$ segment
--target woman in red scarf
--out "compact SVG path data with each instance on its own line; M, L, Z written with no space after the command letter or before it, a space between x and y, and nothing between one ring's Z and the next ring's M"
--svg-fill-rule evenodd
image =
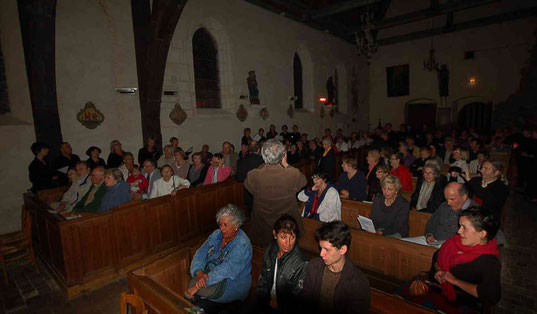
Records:
M450 305L472 305L479 301L495 305L500 299L501 284L500 279L500 272L501 266L495 236L498 229L498 222L493 215L482 209L472 208L461 212L459 220L460 229L457 234L445 242L433 259L434 278L441 284L443 294L448 300Z

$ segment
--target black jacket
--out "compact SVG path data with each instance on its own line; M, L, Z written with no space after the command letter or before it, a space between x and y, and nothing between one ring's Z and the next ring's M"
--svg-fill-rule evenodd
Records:
M435 184L431 193L431 195L427 203L427 207L420 210L423 212L434 213L441 203L445 201L444 194L445 180L439 179ZM411 208L415 208L417 205L420 191L424 181L423 177L419 177L417 182L416 187L411 197Z
M330 149L327 154L320 159L316 170L318 172L322 172L327 173L329 177L331 182L336 182L337 178L336 177L336 155L333 149Z
M307 261L298 248L298 243L296 243L293 249L289 252L284 254L278 261L276 289L279 313L297 313L298 300L302 290L307 263ZM256 289L257 297L257 304L260 309L269 307L273 282L276 260L279 248L274 240L265 251L263 258L261 273Z

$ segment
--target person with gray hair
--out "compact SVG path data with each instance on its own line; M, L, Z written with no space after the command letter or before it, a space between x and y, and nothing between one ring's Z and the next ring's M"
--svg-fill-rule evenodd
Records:
M102 200L100 208L97 211L97 213L105 212L118 206L123 203L128 202L132 200L130 193L130 186L124 179L122 171L117 168L113 168L105 170L104 175L104 179L106 187L106 192Z
M251 270L252 246L248 237L241 228L245 220L244 212L235 205L229 204L219 209L216 215L216 219L219 229L214 231L195 253L190 268L192 279L184 294L188 298L196 305L202 308L208 313L218 312L225 308L226 304L237 300L244 301L248 295L251 284Z
M272 165L279 164L282 160L286 152L285 147L281 141L274 139L268 139L264 144L261 151L262 157L265 163Z
M264 247L266 247L272 242L272 229L276 220L280 217L285 214L291 215L299 224L300 236L303 230L302 221L299 214L296 198L296 193L302 189L307 183L305 176L297 169L288 164L284 145L279 140L271 139L265 142L261 151L263 159L265 163L257 168L249 171L243 185L253 196L253 207L251 223L249 235L253 244Z

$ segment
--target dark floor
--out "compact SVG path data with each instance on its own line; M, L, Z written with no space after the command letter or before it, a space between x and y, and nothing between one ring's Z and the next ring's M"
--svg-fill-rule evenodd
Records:
M502 299L496 309L497 313L537 313L537 243L536 239L537 221L537 204L530 203L517 193L513 193L509 198L506 205L508 209L504 229L507 242L501 253L502 267ZM3 282L3 277L0 272L0 313L93 313L119 313L119 296L121 292L128 290L126 277L110 283L102 288L85 294L70 301L65 300L45 267L41 265L41 274L36 276L32 266L25 264L10 264L9 268L10 278L10 286L6 288Z

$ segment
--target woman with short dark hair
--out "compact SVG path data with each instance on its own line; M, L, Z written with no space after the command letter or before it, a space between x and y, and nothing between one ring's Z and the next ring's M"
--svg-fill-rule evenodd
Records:
M273 230L274 240L264 252L261 272L256 290L257 294L257 304L262 313L271 312L270 310L278 310L279 313L297 313L298 299L302 290L302 282L304 277L307 264L307 260L303 255L298 247L297 235L299 234L297 221L291 215L283 215L275 222Z
M104 160L105 159L100 158L100 153L102 152L100 148L96 146L92 146L87 149L86 154L89 158L86 161L88 165L88 166L92 171L95 167L100 166L106 168L106 164Z
M302 216L308 218L313 218L324 222L328 222L336 220L341 220L341 201L337 189L330 183L328 175L325 173L314 173L312 179L314 184L311 188L307 188L301 191L298 195L299 200L306 203L305 207L302 213Z
M457 235L447 240L433 257L433 263L431 274L437 282L441 284L443 295L448 301L437 305L439 309L448 312L460 306L473 306L479 301L494 305L501 299L501 283L500 276L501 266L497 244L495 237L499 226L496 217L486 210L474 207L461 212L459 220L460 227Z
M31 191L36 192L40 190L52 188L58 186L58 177L56 173L49 165L45 158L48 154L49 150L48 146L44 143L40 142L36 142L31 145L31 150L35 157L28 167L29 173L29 178L32 185Z
M155 137L148 137L144 146L139 150L138 155L138 162L141 166L145 160L150 159L157 161L160 157L162 155L162 151L158 148Z

